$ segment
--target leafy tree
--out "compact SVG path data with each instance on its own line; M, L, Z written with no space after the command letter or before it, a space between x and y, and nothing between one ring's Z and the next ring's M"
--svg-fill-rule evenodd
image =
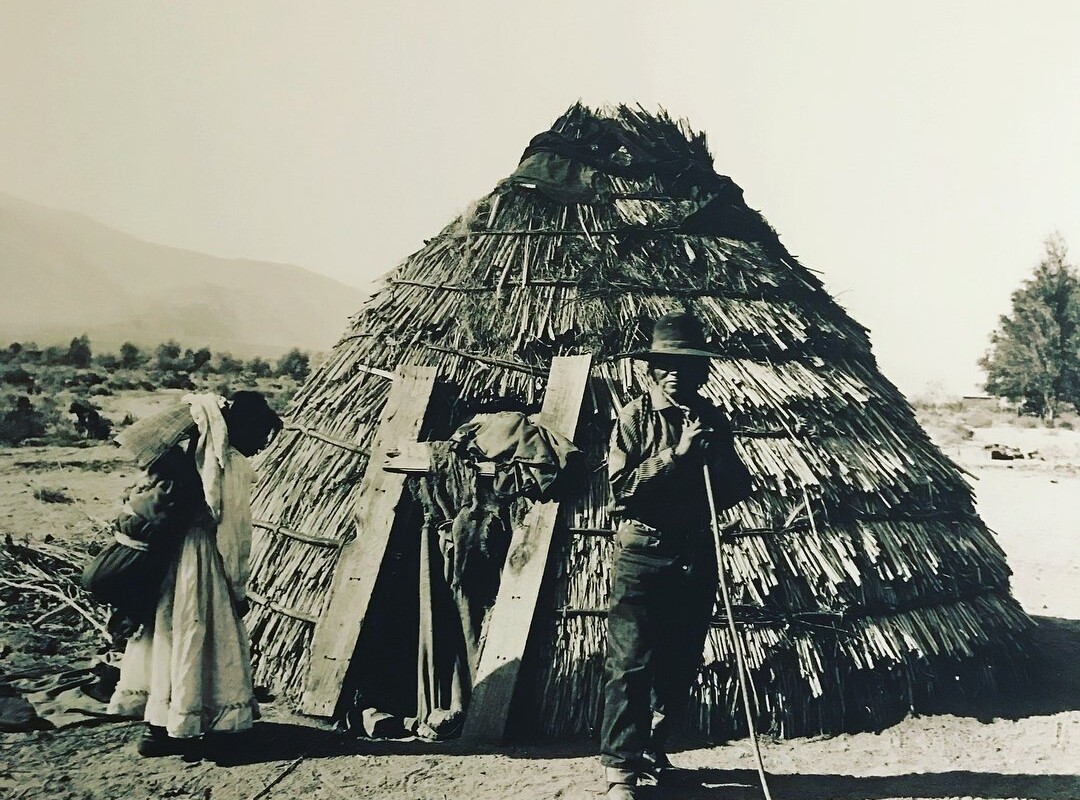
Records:
M222 375L238 375L244 370L244 362L237 358L226 352L227 353L219 353L218 360L217 372Z
M145 363L146 358L140 349L134 343L127 341L122 344L120 350L120 362L123 367L129 369L136 369Z
M92 354L89 337L85 334L72 339L65 357L65 363L72 366L85 368L90 366L92 358Z
M157 368L162 372L176 371L181 361L181 348L178 342L174 340L169 340L158 345L155 351L155 357Z
M117 354L110 352L100 353L94 356L94 360L98 366L108 371L113 372L122 366L120 358Z
M212 353L209 348L204 347L194 351L187 351L191 353L190 360L190 371L206 373L210 370L210 363L212 359Z
M309 354L294 347L278 360L275 372L279 376L288 376L299 382L304 381L310 371Z
M262 378L269 377L272 373L272 368L268 361L260 357L255 357L246 363L245 370L249 375L255 378Z
M1045 241L1045 254L1032 275L1012 296L1012 312L1000 318L997 330L991 335L991 348L979 362L987 376L986 389L989 393L1023 402L1025 410L1053 420L1059 403L1069 402L1075 405L1080 401L1080 278L1068 260L1067 245L1060 235L1054 234Z
M40 363L42 360L43 353L36 343L31 341L27 341L22 343L18 353L18 361L26 363Z
M62 347L53 345L45 348L41 357L41 362L48 366L57 366L66 364L68 350Z

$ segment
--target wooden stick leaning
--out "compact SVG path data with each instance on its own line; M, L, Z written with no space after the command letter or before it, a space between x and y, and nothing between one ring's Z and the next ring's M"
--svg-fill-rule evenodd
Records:
M720 587L730 634L732 638L736 659L736 668L738 681L756 765L765 800L772 800L767 783L766 775L755 728L751 706L742 641L736 627L726 578L723 554L722 539L713 490L709 466L706 462L703 466L703 474L717 556Z

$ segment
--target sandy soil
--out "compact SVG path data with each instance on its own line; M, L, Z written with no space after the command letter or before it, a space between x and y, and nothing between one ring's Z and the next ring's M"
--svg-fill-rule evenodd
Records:
M1015 595L1039 621L1047 673L1023 698L989 702L970 715L911 718L882 732L762 743L773 796L778 799L887 798L1080 798L1080 530L1080 432L1002 426L979 428L970 439L957 440L954 425L935 420L931 432L974 477L980 513L998 535L1015 572ZM545 743L466 753L456 745L342 742L314 720L297 717L271 702L255 732L257 747L234 762L186 762L177 757L143 760L133 753L141 728L133 722L50 731L0 734L0 797L81 800L128 797L248 800L265 797L325 800L348 798L516 800L598 797L603 790L593 742ZM62 539L90 536L93 518L105 519L132 473L108 446L87 449L35 448L0 450L0 533ZM693 771L687 783L655 796L677 798L760 798L747 741L707 749L691 743L673 759ZM14 669L36 658L70 658L93 644L88 638L60 637L46 657L11 627L0 630L0 670ZM1008 444L1044 457L1010 462L990 461L985 444ZM76 502L46 505L33 496L36 486L62 490Z

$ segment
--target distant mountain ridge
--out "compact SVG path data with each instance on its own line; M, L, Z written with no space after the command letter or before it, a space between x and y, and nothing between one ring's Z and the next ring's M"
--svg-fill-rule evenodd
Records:
M52 209L0 193L0 347L12 341L35 341L40 345L63 343L86 332L95 350L113 349L126 340L149 346L172 338L187 346L204 346L241 355L274 355L294 346L312 350L329 350L345 328L348 316L356 312L368 293L294 265L224 258L148 242L109 227L79 213Z

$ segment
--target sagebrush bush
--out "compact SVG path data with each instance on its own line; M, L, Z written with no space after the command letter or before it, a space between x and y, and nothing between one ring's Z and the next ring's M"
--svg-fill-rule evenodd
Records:
M33 496L40 501L45 503L62 504L69 504L74 502L74 498L62 489L47 487L35 487L33 491Z

